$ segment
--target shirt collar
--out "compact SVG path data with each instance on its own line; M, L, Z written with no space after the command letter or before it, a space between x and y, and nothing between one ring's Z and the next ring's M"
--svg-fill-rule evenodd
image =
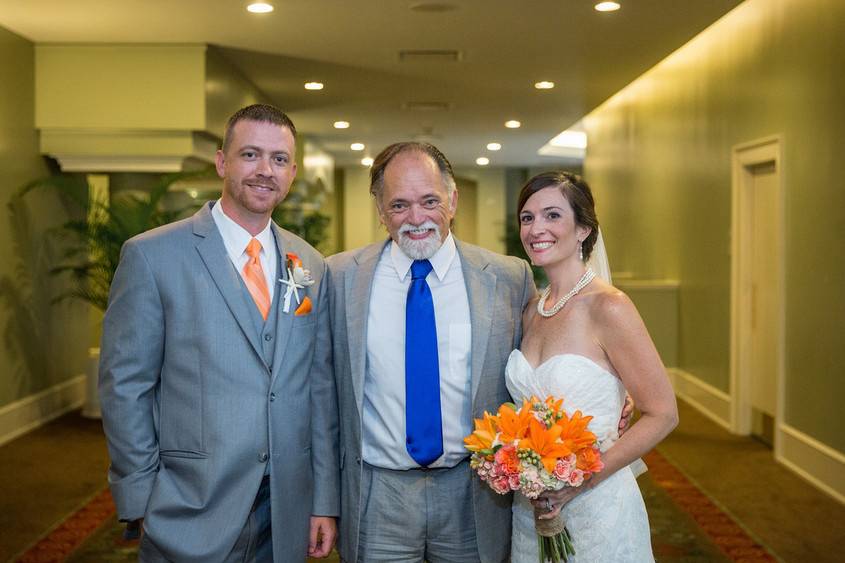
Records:
M450 232L440 247L429 260L432 265L433 270L439 281L443 281L456 255L456 245L453 236ZM400 281L404 281L410 270L412 264L414 260L406 255L395 241L391 241L390 248L390 255L392 263L399 277Z
M217 224L225 243L230 253L239 257L245 253L247 245L253 236L241 226L226 214L219 199L212 208L212 212L218 219ZM268 222L264 229L254 237L261 243L262 249L262 253L266 256L270 256L275 248L274 239L271 228L271 222L268 218Z

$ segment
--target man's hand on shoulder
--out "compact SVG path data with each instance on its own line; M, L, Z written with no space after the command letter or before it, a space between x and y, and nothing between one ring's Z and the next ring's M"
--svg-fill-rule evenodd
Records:
M337 537L337 526L335 517L315 516L311 516L308 553L308 557L319 558L323 558L329 555L335 544Z

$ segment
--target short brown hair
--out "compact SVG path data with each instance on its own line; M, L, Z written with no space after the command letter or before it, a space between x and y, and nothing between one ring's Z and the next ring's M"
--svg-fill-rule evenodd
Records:
M456 188L452 167L448 160L442 152L434 146L428 143L418 142L401 142L392 144L381 151L374 160L370 173L371 182L370 191L380 209L384 183L384 172L391 160L398 155L407 152L418 152L429 156L436 164L440 172L444 186L450 199Z
M222 146L222 151L226 152L231 142L232 132L234 127L239 121L246 120L261 122L272 123L288 129L296 140L296 129L293 123L287 115L275 106L264 104L254 104L242 108L231 116L228 121L225 129Z
M590 228L591 232L582 243L583 260L588 260L598 236L599 223L596 215L593 195L588 184L578 175L562 171L551 171L536 175L527 181L520 191L517 208L517 220L528 199L534 194L543 189L550 187L557 187L570 205L574 212L576 224L580 226Z

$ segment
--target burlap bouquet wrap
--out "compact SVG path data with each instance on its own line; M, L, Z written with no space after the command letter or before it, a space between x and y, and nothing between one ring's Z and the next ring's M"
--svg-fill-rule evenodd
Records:
M540 508L534 507L534 515L535 527L538 534L544 537L553 537L564 532L565 526L562 516L559 512L555 517L547 519L542 519L539 517L548 513Z

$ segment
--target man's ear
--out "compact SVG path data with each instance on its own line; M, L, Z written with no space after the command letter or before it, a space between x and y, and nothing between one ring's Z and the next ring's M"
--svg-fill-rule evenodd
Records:
M450 211L453 216L456 212L458 200L458 191L456 187L452 193L449 203Z
M222 179L225 175L225 156L222 149L218 149L216 153L215 158L215 166L218 176Z

